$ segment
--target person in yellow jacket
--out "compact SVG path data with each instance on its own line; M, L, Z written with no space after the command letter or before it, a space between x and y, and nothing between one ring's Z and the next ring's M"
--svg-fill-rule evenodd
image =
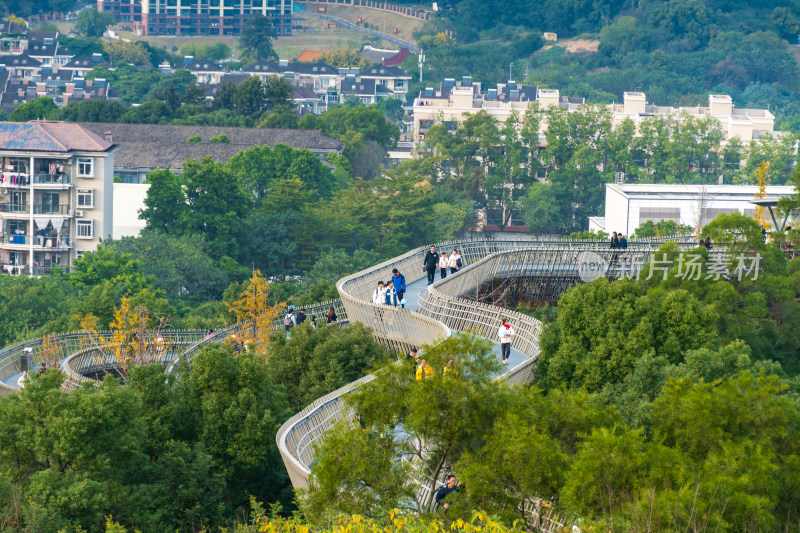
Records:
M432 368L428 365L425 359L421 359L420 364L416 371L416 380L421 380L425 378L430 378L434 377L434 373Z

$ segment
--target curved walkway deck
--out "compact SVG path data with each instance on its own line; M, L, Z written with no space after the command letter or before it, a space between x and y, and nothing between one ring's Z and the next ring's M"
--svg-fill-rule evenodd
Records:
M625 274L624 267L635 273L663 241L632 241L626 251L610 251L607 243L583 242L555 242L517 241L512 238L506 240L475 240L447 243L437 246L438 251L458 249L465 267L459 272L428 286L421 268L426 247L418 249L340 280L337 286L349 320L361 322L372 328L375 338L390 347L404 350L432 343L449 335L452 330L471 331L494 342L502 317L509 317L517 332L513 342L511 363L502 378L514 383L526 383L531 381L538 350L541 323L531 316L462 298L468 291L495 277L530 275L565 278L576 278L582 252L591 251L606 259L610 265L606 275L612 278ZM314 455L314 446L337 421L350 416L342 400L345 395L375 377L368 375L315 401L283 424L275 437L285 465L295 488L306 488ZM371 295L379 280L389 280L395 267L407 278L407 310L371 304ZM680 242L681 247L695 247L695 242Z

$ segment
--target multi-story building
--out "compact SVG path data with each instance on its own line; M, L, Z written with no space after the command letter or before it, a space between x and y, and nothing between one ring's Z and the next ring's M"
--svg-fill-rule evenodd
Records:
M544 111L554 105L570 111L578 111L585 100L581 98L561 97L558 90L519 85L512 81L484 91L467 76L461 81L446 78L439 88L427 88L419 93L413 104L414 128L414 140L419 147L423 147L425 134L432 125L445 122L454 130L463 116L484 111L501 122L506 120L512 112L523 113L534 104ZM608 107L612 114L613 125L618 126L628 118L638 126L644 120L650 117L688 116L696 118L712 117L718 121L727 141L736 137L746 144L766 134L774 134L774 117L767 109L736 109L729 95L710 95L708 107L682 107L656 106L647 103L645 94L640 92L625 92L622 104L613 104ZM546 119L539 122L543 133L546 126Z
M131 24L135 32L140 35L170 35L185 36L198 35L203 36L214 35L239 36L251 14L259 13L271 19L276 36L291 35L293 0L97 0L97 10L111 13L118 22Z
M115 146L109 136L102 137L77 124L58 122L31 122L27 123L0 123L0 272L16 274L40 274L55 266L69 268L76 257L95 250L100 238L106 238L111 234L114 156Z

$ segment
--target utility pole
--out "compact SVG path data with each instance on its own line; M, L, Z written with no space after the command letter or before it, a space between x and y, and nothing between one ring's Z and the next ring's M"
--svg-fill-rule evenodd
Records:
M509 68L509 79L507 80L511 81L513 78L512 74L513 70L514 64L515 63L511 62Z
M418 67L419 65L419 73L420 77L419 79L420 83L422 83L422 79L423 69L425 61L425 57L422 49L420 49Z

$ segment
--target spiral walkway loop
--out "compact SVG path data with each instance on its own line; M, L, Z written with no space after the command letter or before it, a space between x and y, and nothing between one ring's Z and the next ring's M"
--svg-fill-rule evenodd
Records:
M532 380L542 326L537 319L510 310L465 299L465 295L493 278L528 275L574 283L578 273L578 262L582 252L592 251L608 259L612 266L605 275L614 278L623 273L611 258L627 257L634 270L640 269L649 256L665 240L631 241L627 251L610 251L607 242L540 242L510 237L506 239L457 241L436 245L439 251L457 249L465 266L458 272L423 289L418 297L409 290L405 296L409 303L406 309L374 305L370 300L378 281L390 280L394 267L405 276L407 285L412 285L423 277L422 262L428 247L420 248L342 279L336 284L350 322L358 321L371 328L377 340L392 348L404 351L435 342L450 335L452 330L469 331L493 340L503 317L510 317L517 332L512 348L525 355L522 362L511 367L500 378L513 383L526 383ZM311 465L314 460L314 446L337 421L353 414L346 411L342 397L375 377L368 375L318 399L284 423L275 438L294 488L307 488ZM681 247L694 247L695 243L675 238Z

